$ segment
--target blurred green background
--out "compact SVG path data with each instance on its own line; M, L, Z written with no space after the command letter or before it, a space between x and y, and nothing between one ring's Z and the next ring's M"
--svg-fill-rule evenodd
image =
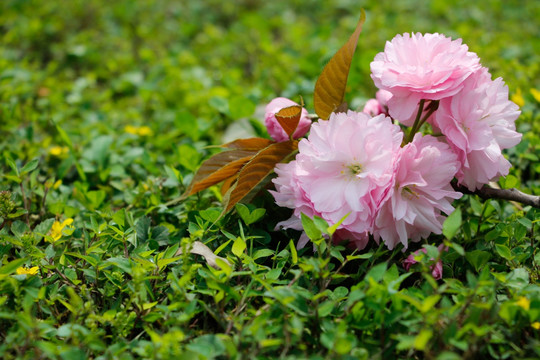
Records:
M159 134L178 128L179 118L193 116L203 131L209 126L219 130L229 121L252 114L253 104L263 104L278 95L293 97L303 96L307 106L311 109L314 83L323 66L353 31L362 7L368 14L349 81L349 101L354 106L358 106L375 91L369 76L369 62L395 34L406 32L439 32L455 38L461 37L496 77L503 76L513 93L519 88L527 96L530 88L539 88L539 32L540 3L536 1L356 1L348 0L328 1L300 0L271 2L248 0L226 1L180 1L150 0L128 1L81 1L3 0L0 4L0 99L4 130L6 121L28 121L31 114L46 123L49 117L83 126L92 125L90 133L108 131L98 126L99 121L107 128L132 124L149 124ZM37 111L27 110L26 116L8 116L18 105L28 105Z
M513 96L518 96L524 114L518 122L522 132L540 128L537 103L529 90L539 89L540 1L356 1L348 0L326 1L266 1L244 0L231 1L107 0L82 1L2 0L0 4L0 133L0 153L7 151L22 163L38 156L52 156L52 173L64 182L77 179L73 164L78 162L84 172L89 173L92 186L106 185L108 179L124 180L126 173L136 180L161 175L165 164L178 168L185 174L194 171L207 151L205 145L222 143L222 132L239 118L249 118L258 136L267 136L257 120L261 120L260 108L277 95L299 100L301 95L312 113L312 94L316 79L324 65L351 34L358 20L361 7L366 10L367 18L349 76L347 100L352 108L361 108L376 90L369 76L369 63L394 35L406 32L439 32L455 38L461 37L496 77L504 77ZM65 131L75 146L70 157L54 155L65 142L56 129L56 124ZM130 127L149 126L137 145L130 143ZM106 153L96 154L96 149L107 149ZM258 105L260 115L254 115Z

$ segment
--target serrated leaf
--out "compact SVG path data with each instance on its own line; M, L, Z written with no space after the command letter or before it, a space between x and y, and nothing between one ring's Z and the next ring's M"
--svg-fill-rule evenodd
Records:
M358 38L361 32L365 19L365 13L362 9L360 19L354 32L349 39L330 60L324 68L315 85L314 98L314 105L317 115L322 119L328 119L331 113L340 107L344 99L347 81L351 63L357 46Z
M237 183L233 184L227 193L224 197L224 213L229 211L239 202L246 198L253 191L259 188L267 177L274 169L276 165L284 160L296 150L298 145L298 141L288 141L284 142L274 143L259 152L239 171Z
M224 180L221 187L220 192L223 197L235 183L237 179L237 175L236 174Z
M256 155L257 152L252 150L229 150L214 155L202 163L200 167L194 176L190 185L183 196L189 196L236 175L245 164Z
M221 147L233 149L246 150L255 151L259 151L269 146L275 142L269 139L259 138L248 138L246 139L240 139L221 145Z
M292 106L283 108L279 112L274 115L276 119L285 131L291 140L301 118L302 111L302 107L298 105L294 105Z

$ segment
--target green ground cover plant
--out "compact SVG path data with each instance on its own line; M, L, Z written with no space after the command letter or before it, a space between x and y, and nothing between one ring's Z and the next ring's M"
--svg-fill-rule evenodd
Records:
M453 204L458 208L445 223L443 233L410 247L427 251L408 272L402 267L408 253L371 244L361 252L330 244L324 237L335 230L319 219L303 218L304 229L315 245L297 251L298 231L274 231L275 224L290 217L290 211L277 206L264 190L248 204L240 203L224 216L221 190L215 186L188 197L183 197L202 161L221 151L215 146L241 137L268 137L262 122L264 105L275 96L303 97L306 108L313 109L313 87L322 69L355 29L362 6L367 16L350 69L347 100L351 108L361 108L376 90L369 76L369 62L395 34L407 32L439 32L465 41L496 77L503 77L522 113L515 125L524 136L520 144L505 153L514 167L497 185L540 196L540 49L538 23L540 4L534 1L434 1L425 4L414 1L251 1L70 1L4 0L0 4L0 357L7 359L125 359L302 358L321 359L424 358L428 359L533 358L540 356L540 296L539 209L512 202L467 195ZM205 244L216 256L204 257L189 252L193 244ZM442 259L444 278L435 281L429 267ZM440 255L436 247L443 242L450 249Z

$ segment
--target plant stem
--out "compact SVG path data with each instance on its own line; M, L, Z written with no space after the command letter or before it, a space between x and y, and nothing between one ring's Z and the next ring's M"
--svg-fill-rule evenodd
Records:
M485 185L481 188L477 190L472 191L465 187L454 182L452 182L452 185L455 190L461 192L465 194L470 194L477 195L481 198L485 200L490 199L499 199L519 202L525 205L529 205L540 209L540 196L526 194L514 188L508 189L498 189Z
M423 117L418 126L416 130L417 132L432 114L438 109L439 105L439 100L435 101L432 100L428 106L428 108L427 106L428 111L424 117Z
M423 112L425 102L425 98L419 101L419 106L415 121L411 129L407 138L406 143L407 143L411 142L415 134L418 130L421 117L421 116Z

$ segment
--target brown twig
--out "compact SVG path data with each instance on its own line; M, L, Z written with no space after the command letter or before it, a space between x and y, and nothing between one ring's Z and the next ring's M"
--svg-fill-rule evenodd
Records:
M485 185L481 188L475 191L471 191L467 188L454 182L453 181L452 185L455 190L463 193L464 194L470 194L477 195L481 198L485 200L490 199L499 199L513 201L526 205L529 205L540 209L540 196L537 196L524 193L514 188L508 189L498 189Z

